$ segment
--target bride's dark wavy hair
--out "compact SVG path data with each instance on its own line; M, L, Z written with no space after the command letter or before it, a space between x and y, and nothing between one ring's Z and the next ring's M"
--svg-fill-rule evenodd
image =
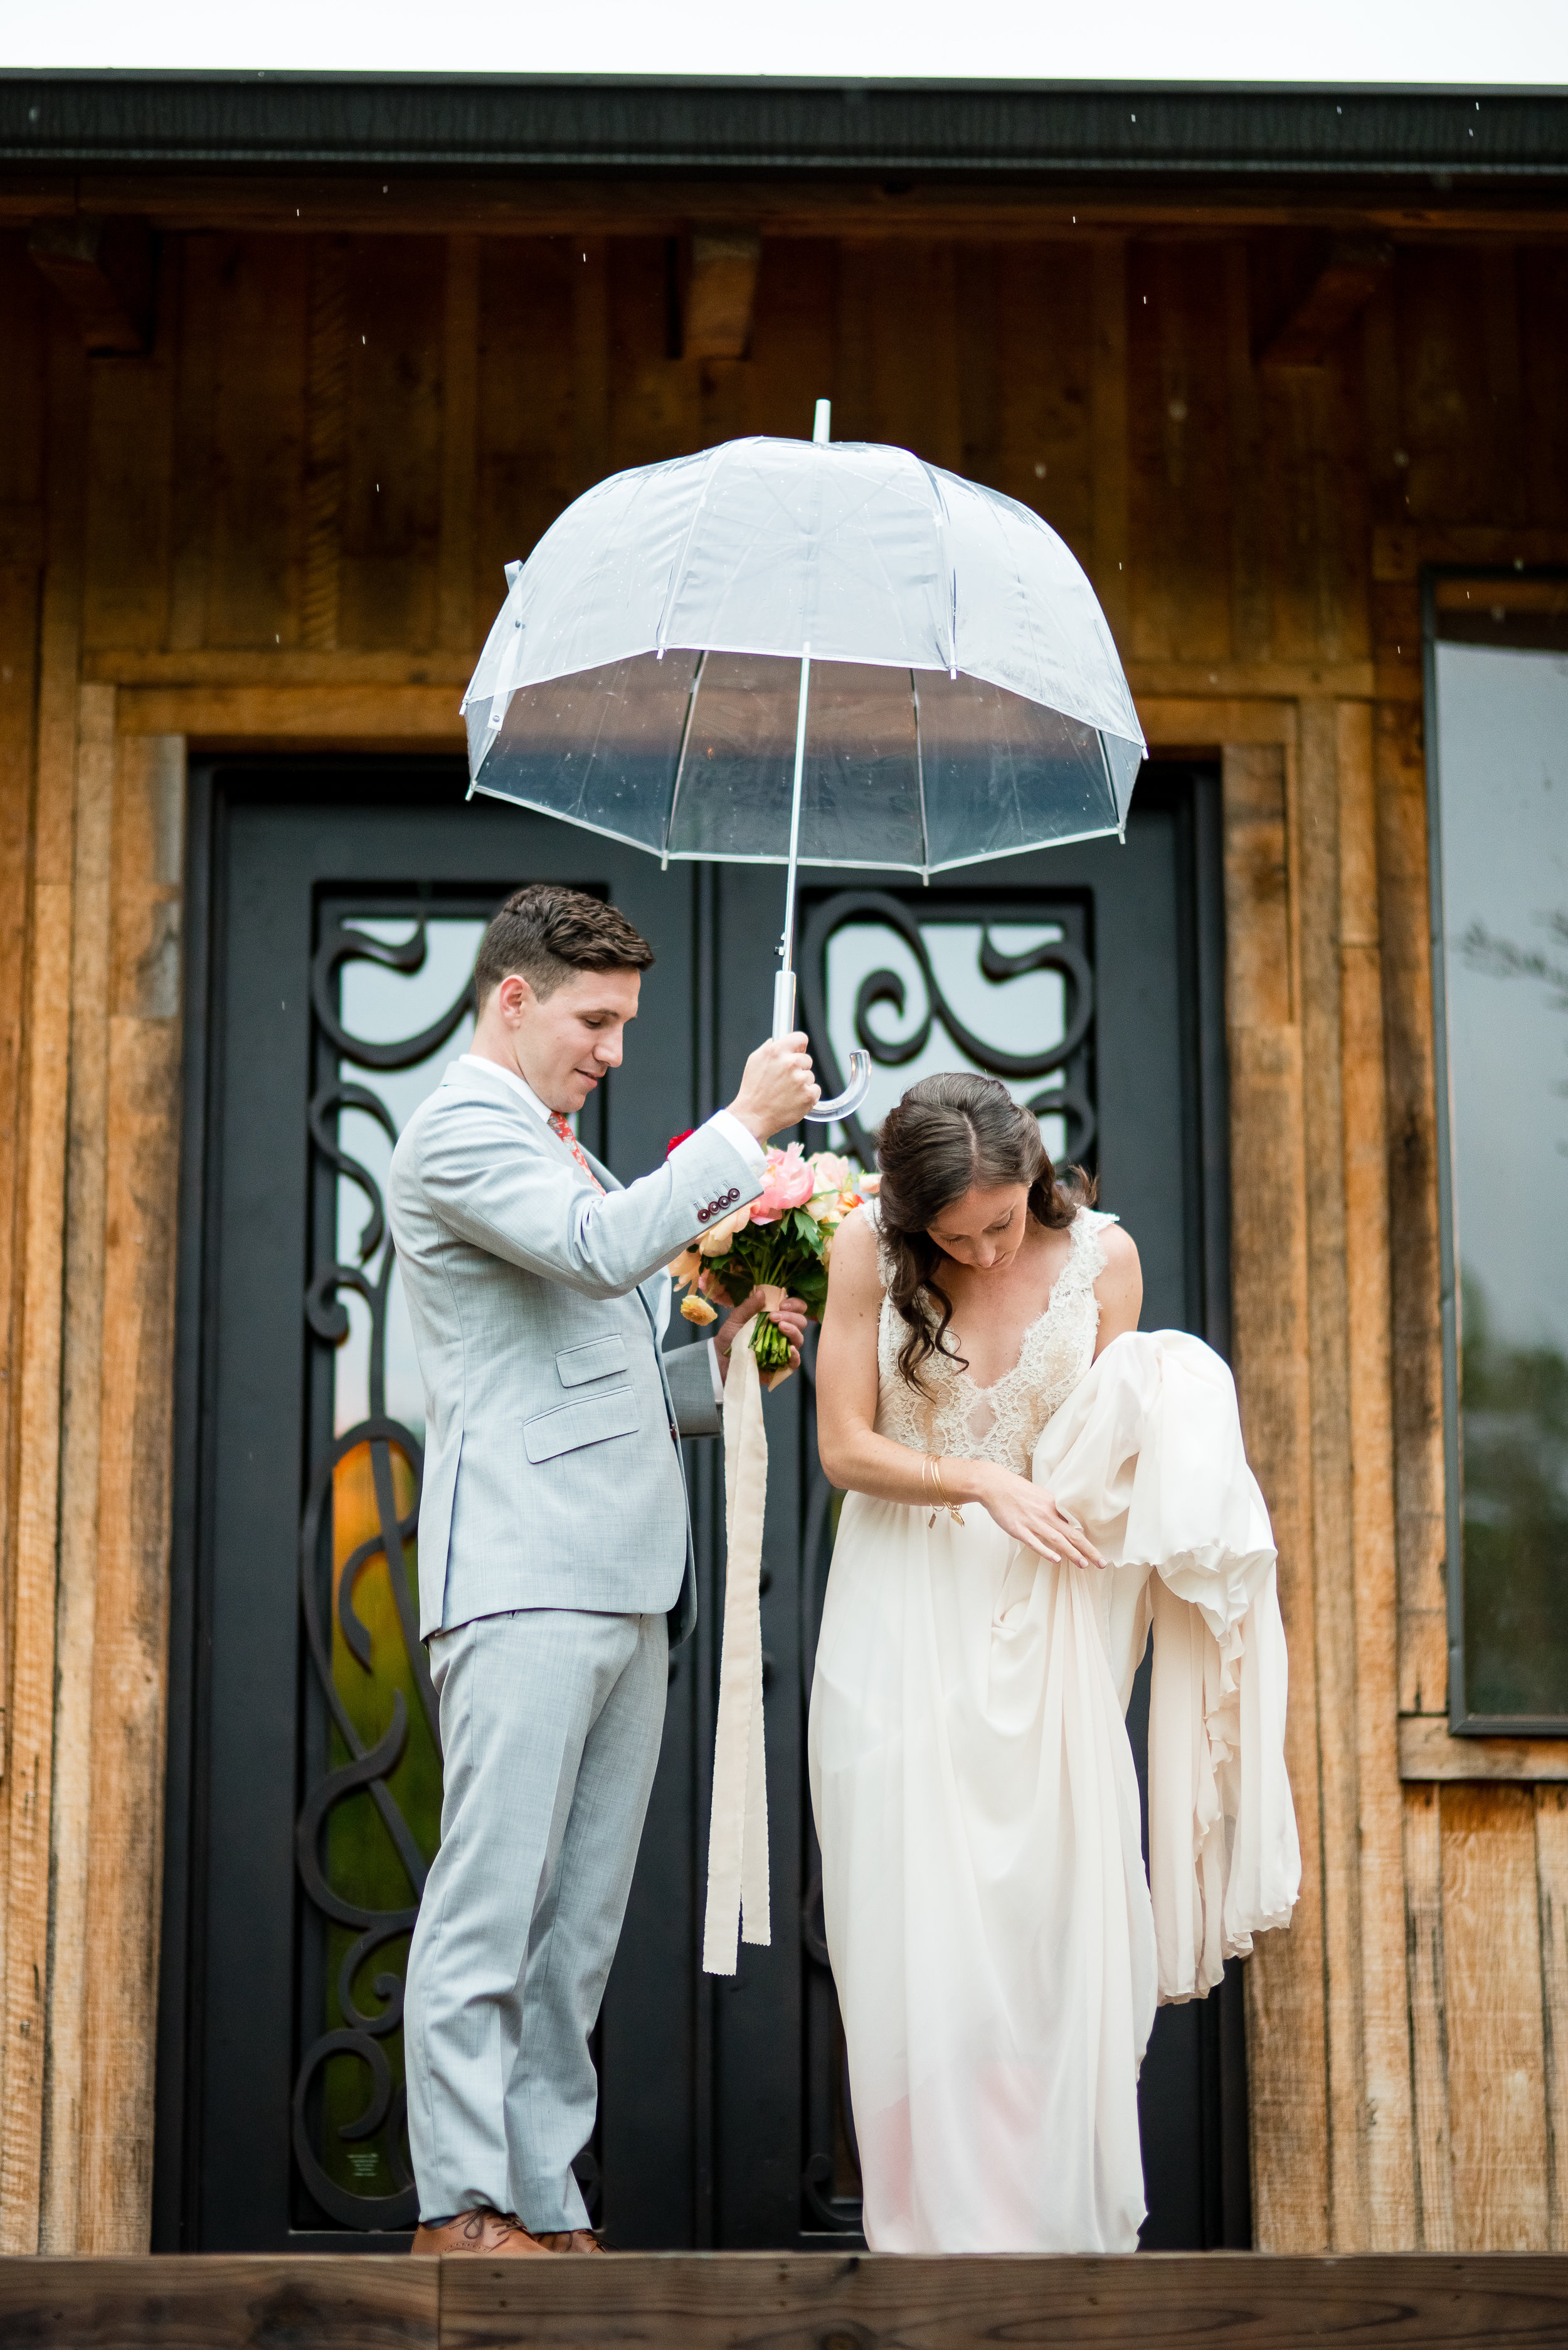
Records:
M877 1155L881 1176L877 1214L890 1272L887 1293L907 1327L897 1362L901 1377L923 1393L929 1393L922 1369L929 1357L940 1352L964 1369L968 1361L946 1340L954 1307L937 1276L943 1254L928 1228L973 1186L1028 1185L1028 1213L1045 1229L1063 1230L1096 1195L1096 1184L1076 1165L1056 1172L1045 1150L1037 1117L1015 1102L1000 1079L957 1071L930 1076L912 1086L882 1123Z

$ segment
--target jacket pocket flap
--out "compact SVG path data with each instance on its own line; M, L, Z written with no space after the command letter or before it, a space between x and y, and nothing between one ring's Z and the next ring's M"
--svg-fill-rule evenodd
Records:
M614 1334L559 1350L556 1357L559 1378L564 1386L571 1388L627 1369L627 1357L624 1340Z
M528 1461L536 1464L574 1450L638 1430L641 1419L633 1391L629 1387L556 1408L524 1423L524 1434Z

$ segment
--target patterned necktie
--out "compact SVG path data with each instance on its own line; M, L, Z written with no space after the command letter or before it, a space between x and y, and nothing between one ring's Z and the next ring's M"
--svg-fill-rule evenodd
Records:
M551 1131L565 1144L596 1191L604 1196L605 1187L598 1180L564 1114L557 1111L550 1114L547 1122Z

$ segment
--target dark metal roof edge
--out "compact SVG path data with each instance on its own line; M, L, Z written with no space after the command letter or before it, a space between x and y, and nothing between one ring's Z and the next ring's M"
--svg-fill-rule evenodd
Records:
M287 167L435 171L852 172L1152 178L1282 180L1555 180L1568 172L1568 91L1289 85L998 82L771 78L62 73L0 69L0 161L31 170Z

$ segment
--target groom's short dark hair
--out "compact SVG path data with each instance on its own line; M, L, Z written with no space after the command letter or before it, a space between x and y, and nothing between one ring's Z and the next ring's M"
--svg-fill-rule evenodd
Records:
M651 948L618 909L584 892L554 883L535 883L515 890L491 921L480 947L473 972L479 1008L504 978L515 974L525 978L541 1002L577 971L646 970L656 961Z

